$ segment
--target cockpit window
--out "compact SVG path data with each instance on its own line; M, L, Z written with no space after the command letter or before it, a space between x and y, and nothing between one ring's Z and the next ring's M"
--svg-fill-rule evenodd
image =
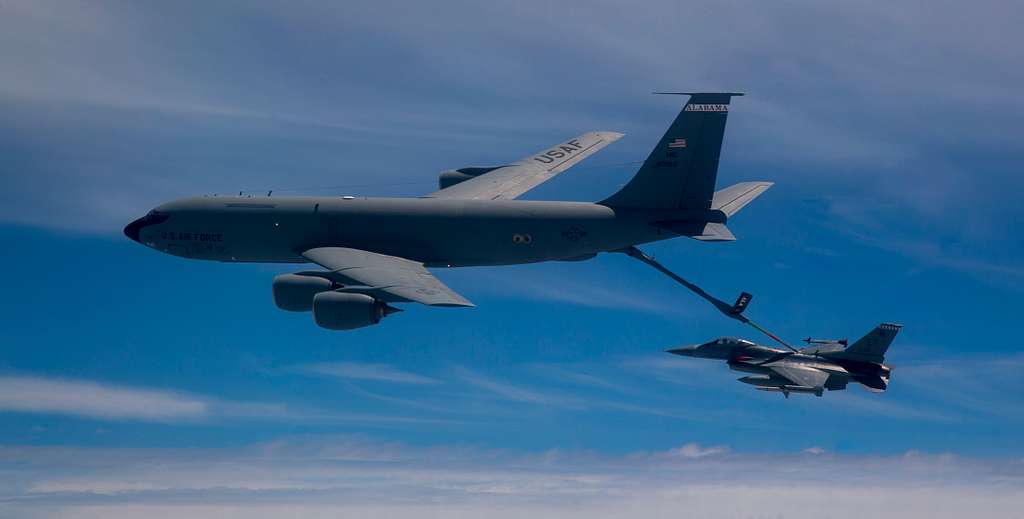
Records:
M170 217L169 215L157 212L158 211L150 211L147 215L142 218L143 226L159 224L167 221Z
M128 224L124 229L124 234L131 239L138 242L140 238L140 233L142 229L148 226L162 223L166 221L170 218L170 215L165 214L154 211L150 211L148 214Z

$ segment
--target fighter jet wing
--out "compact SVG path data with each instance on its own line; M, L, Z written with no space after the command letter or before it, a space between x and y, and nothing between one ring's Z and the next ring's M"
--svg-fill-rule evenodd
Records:
M508 165L499 167L475 177L427 195L427 197L461 199L484 200L513 199L564 171L599 150L622 137L623 133L609 132L590 132Z
M816 388L823 387L829 377L828 373L814 368L806 367L801 367L796 365L783 363L768 366L775 374L791 381L793 385L811 387Z
M401 301L410 301L432 306L444 306L471 307L475 305L448 287L430 273L421 263L403 258L356 249L336 247L322 247L307 250L302 254L305 258L330 270L329 276L340 284L351 286L353 290L378 296L383 300L390 302Z

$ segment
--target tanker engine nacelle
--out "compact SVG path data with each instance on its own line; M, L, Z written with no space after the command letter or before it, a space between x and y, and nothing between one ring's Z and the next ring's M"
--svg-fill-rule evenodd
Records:
M311 311L313 307L313 300L316 294L338 288L333 282L323 277L299 274L283 274L275 277L272 284L274 302L277 307L283 310L295 312L302 312Z
M377 324L384 317L400 310L364 294L329 291L316 294L313 300L313 316L316 323L321 327L333 330L349 330Z
M341 287L325 277L303 273L277 275L273 281L273 297L276 306L283 310L297 312L312 311L315 322L322 327L334 330L348 330L377 324L384 317L400 310L365 294L334 291Z

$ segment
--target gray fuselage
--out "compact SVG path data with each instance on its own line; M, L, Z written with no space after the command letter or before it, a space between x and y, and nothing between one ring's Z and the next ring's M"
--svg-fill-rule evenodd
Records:
M726 360L731 370L744 372L770 375L772 366L782 363L814 368L834 374L845 375L849 372L839 364L818 357L765 346L741 339L729 338L720 338L705 344L675 348L669 351L674 354L692 357Z
M317 247L346 247L406 258L438 267L517 264L554 260L586 259L597 253L679 236L650 224L657 221L672 220L703 221L706 215L685 214L678 211L621 209L593 203L504 200L489 201L424 198L290 197L236 197L208 196L180 200L161 205L124 229L126 234L149 247L181 257L222 261L255 262L305 262L301 252Z

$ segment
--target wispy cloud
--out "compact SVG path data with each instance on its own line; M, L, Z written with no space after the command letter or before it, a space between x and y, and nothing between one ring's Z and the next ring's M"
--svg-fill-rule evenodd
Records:
M898 255L920 267L962 272L977 279L996 282L999 286L1024 289L1024 270L1016 256L1024 252L1013 242L1007 243L999 237L988 236L984 233L971 232L961 240L949 240L945 233L923 232L921 226L908 221L904 216L905 208L898 206L894 200L881 201L875 196L851 197L826 198L826 213L821 220L826 227L864 245ZM804 246L805 252L821 255L832 255L830 250ZM933 218L927 225L935 228L937 218ZM965 219L976 215L968 212Z
M678 447L670 449L666 451L654 454L653 458L672 459L678 458L689 459L701 458L728 453L730 449L726 446L720 445L703 448L699 443L688 443Z
M449 274L463 277L463 283L476 285L478 290L500 297L569 304L590 308L647 313L671 319L693 319L693 309L700 306L684 292L679 292L674 285L664 283L656 272L619 254L600 255L600 260L575 263L549 263L540 268L530 265L504 267L499 270L477 269ZM636 275L623 277L621 269L612 270L617 262L625 262Z
M499 398L507 401L579 412L597 409L606 409L625 412L685 419L692 419L692 417L681 413L661 400L647 395L641 402L636 392L622 391L634 395L629 402L588 394L584 394L510 382L470 370L463 367L456 370L462 380ZM594 378L587 381L593 384ZM607 388L607 385L598 387Z
M621 360L620 365L625 370L631 372L663 382L686 386L707 386L708 382L715 383L728 376L727 367L710 365L706 362L695 362L669 354L655 355L635 356ZM715 384L727 387L723 384Z
M893 252L921 265L963 272L981 278L1008 280L1018 287L1024 287L1024 267L1017 263L1003 263L989 259L970 255L950 248L936 241L925 241L916 238L902 237L892 234L874 235L861 232L847 232L862 243L887 251Z
M863 395L853 392L858 389L854 386L841 394L831 395L830 410L834 412L841 412L851 410L864 414L881 416L891 419L932 422L954 422L960 420L956 415L945 410L938 409L931 405L912 402L903 402L886 399L880 394Z
M612 381L610 376L601 376L588 372L594 369L594 365L533 364L530 369L554 381L567 382L575 385L595 388L605 390L610 390L627 394L640 396L643 392L632 386Z
M953 411L969 419L991 420L994 416L1004 420L1018 421L1024 418L1024 409L1020 404L1019 395L1024 394L1024 377L1019 376L1024 368L1024 354L1009 354L1009 355L956 357L941 359L928 359L910 363L899 368L900 380L915 392L937 401L949 412ZM956 381L952 383L941 383L936 381Z
M581 399L552 391L545 391L524 387L510 383L464 368L458 368L458 374L463 380L474 386L510 401L566 408L579 409L586 407L585 401Z
M261 421L302 421L312 423L350 423L388 425L447 423L452 421L432 416L417 416L405 414L371 413L359 413L277 402L237 401L175 391L119 385L87 380L29 376L0 376L0 412L66 415L101 420L199 424L230 420Z
M304 373L337 377L348 379L376 381L403 384L411 384L418 385L439 383L436 379L410 372L397 369L393 366L385 364L373 364L349 362L336 362L334 363L319 363L297 366L292 369Z
M531 277L517 276L490 276L488 283L482 285L488 290L497 292L503 295L536 300L566 303L587 307L620 310L627 310L672 316L686 315L686 308L670 304L648 294L641 295L637 290L624 287L616 287L593 280L585 280L575 276L556 276L548 274L539 274Z
M0 410L7 411L38 413L64 414L96 418L123 420L166 421L195 420L209 417L210 403L203 398L174 392L106 384L89 381L23 376L2 376L0 380Z

